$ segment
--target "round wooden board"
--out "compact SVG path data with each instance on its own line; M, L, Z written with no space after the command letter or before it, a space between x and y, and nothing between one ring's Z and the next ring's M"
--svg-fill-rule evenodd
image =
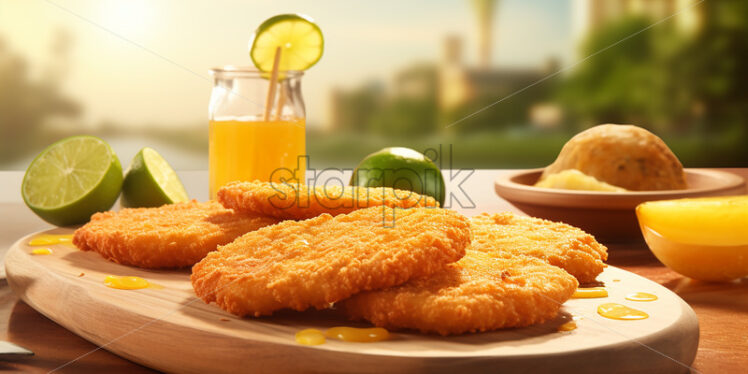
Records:
M33 234L16 242L6 256L6 269L9 284L24 301L54 321L104 349L143 365L168 372L206 373L251 371L261 373L300 372L349 373L354 372L388 373L413 372L533 372L618 373L644 370L657 373L685 372L695 357L699 332L697 319L691 308L675 294L654 282L614 267L609 267L598 278L608 290L610 297L599 299L573 299L566 302L557 320L527 328L449 337L403 332L393 333L390 340L374 343L350 343L329 339L326 344L315 346L298 345L294 339L295 332L307 328L325 329L334 326L366 326L348 321L334 311L282 312L268 318L237 318L196 298L189 282L189 271L150 271L107 262L96 253L79 251L71 245L54 245L52 255L30 255L32 248L26 245ZM607 302L617 302L647 312L651 318L637 321L608 320L596 313L597 306ZM107 288L103 282L106 275L140 276L165 288L161 289L121 290ZM632 292L650 292L660 297L654 302L625 301L624 296ZM558 333L558 327L573 316L581 317L576 330ZM43 233L70 234L71 229L54 229Z

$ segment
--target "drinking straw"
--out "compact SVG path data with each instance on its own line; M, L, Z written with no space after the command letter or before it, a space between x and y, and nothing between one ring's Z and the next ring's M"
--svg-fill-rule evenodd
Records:
M280 90L279 94L279 98L277 103L275 115L275 120L281 120L282 110L285 104L286 96L286 91L283 84L280 84L279 90Z
M276 88L278 81L278 75L279 65L281 54L281 48L282 47L278 46L275 53L273 67L271 74L266 102L264 114L264 121L269 121L273 103L274 103L275 99L276 92Z

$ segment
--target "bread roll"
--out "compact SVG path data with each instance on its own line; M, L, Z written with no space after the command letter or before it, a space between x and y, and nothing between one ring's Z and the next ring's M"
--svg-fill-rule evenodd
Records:
M540 181L544 180L547 176L569 169L576 169L603 182L632 191L673 190L687 188L682 164L663 141L659 137L640 127L629 125L604 124L590 128L576 135L565 144L555 161L543 171Z

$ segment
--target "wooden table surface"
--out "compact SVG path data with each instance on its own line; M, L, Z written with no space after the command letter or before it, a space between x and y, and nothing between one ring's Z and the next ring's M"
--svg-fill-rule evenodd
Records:
M698 351L692 372L711 373L744 373L748 367L748 285L748 278L730 283L702 283L685 278L661 265L643 243L625 244L603 243L609 246L609 263L648 278L672 290L692 306L699 319L701 336ZM116 356L82 339L38 313L13 294L4 280L0 280L0 339L11 341L35 352L35 356L15 362L0 362L0 370L16 370L30 373L55 371L62 373L144 373L153 371ZM18 194L22 172L0 172L0 254L19 236L49 227L24 206ZM478 170L471 174L464 172L452 176L445 174L449 190L457 192L456 186L464 180L462 186L467 196L457 196L464 206L452 206L468 215L516 209L494 194L493 179L509 171L495 170ZM180 174L191 196L200 199L205 199L207 195L205 172L186 172ZM742 176L748 180L748 169L723 169Z

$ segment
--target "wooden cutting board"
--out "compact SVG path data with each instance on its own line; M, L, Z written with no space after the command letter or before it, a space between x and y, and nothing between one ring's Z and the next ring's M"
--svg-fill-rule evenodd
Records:
M654 282L614 267L609 267L598 278L608 290L610 297L595 299L572 299L565 304L558 318L547 323L526 328L449 337L403 332L394 332L390 340L374 343L351 343L328 339L326 344L315 346L298 345L294 339L295 333L306 328L324 329L335 326L367 326L348 321L333 310L298 313L288 311L266 318L237 318L196 298L189 282L189 271L150 271L107 262L96 253L79 251L71 245L54 245L52 255L30 255L32 248L26 245L33 234L16 241L6 256L8 283L25 302L54 321L104 349L140 364L163 371L192 373L249 372L263 373L302 372L346 373L355 372L387 373L414 372L534 372L617 373L645 371L663 373L684 373L695 357L699 333L697 318L691 308L675 294ZM635 321L611 320L596 314L597 306L608 302L616 302L647 312L651 318ZM163 289L119 290L106 287L102 281L108 275L139 276L159 285ZM652 302L625 301L624 296L633 292L649 292L660 298ZM560 333L557 328L573 316L580 317L575 330ZM54 229L43 233L68 234L70 229Z

